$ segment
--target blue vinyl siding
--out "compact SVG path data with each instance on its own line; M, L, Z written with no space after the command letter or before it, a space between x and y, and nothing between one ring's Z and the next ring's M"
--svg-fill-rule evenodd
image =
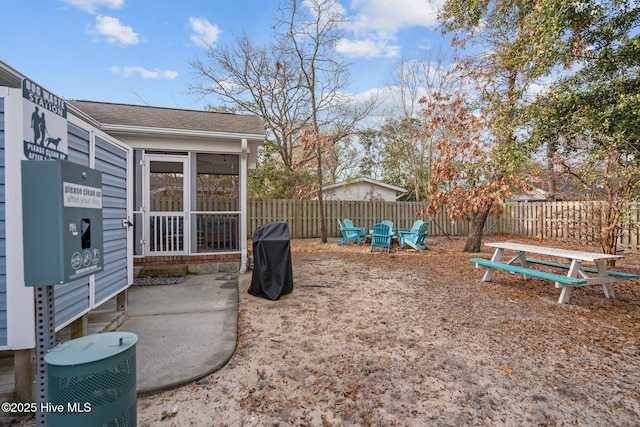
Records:
M84 277L68 284L54 286L54 314L56 329L57 331L63 325L77 318L90 308L90 286L88 277ZM90 145L89 140L90 136L89 132L69 123L68 126L68 160L82 165L89 166L89 161Z
M127 152L97 137L95 143L95 169L102 171L103 201L103 244L104 266L102 272L96 274L95 295L96 305L102 302L128 286L127 267L127 254L126 247L127 231L122 225L122 220L127 218L126 200L127 192L127 176L126 172L127 162Z
M68 125L68 142L69 146L68 157L69 161L85 166L89 166L90 147L89 144L90 132L80 128L70 123Z
M0 98L0 346L7 346L7 298L6 291L7 287L6 272L6 242L5 201L5 129L4 98Z
M103 188L104 270L96 275L96 281L94 301L98 305L128 286L127 261L127 230L122 227L122 220L127 218L127 172L127 151L115 146L100 138L96 138L95 163L97 169L103 172ZM0 346L6 346L8 333L7 322L6 237L5 206L5 100L0 97ZM68 284L53 286L55 299L54 306L54 319L56 330L76 319L91 308L91 288L89 284L89 277L85 277ZM90 131L68 122L68 160L86 166L90 165L91 156Z
M102 171L103 203L103 271L96 274L94 302L99 305L128 286L127 261L127 230L122 227L122 220L127 218L127 171L127 152L96 136L95 141L95 169ZM85 277L69 284L54 287L55 301L55 320L56 328L78 317L90 307L90 294L89 279ZM90 132L69 123L68 128L69 154L68 159L73 162L84 165L90 165Z

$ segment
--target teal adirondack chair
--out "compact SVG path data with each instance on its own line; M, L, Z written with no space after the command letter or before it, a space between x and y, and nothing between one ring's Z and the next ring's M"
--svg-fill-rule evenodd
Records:
M385 220L380 223L386 225L389 227L389 232L392 237L394 235L396 231L394 228L393 222L389 220Z
M351 242L356 242L359 246L361 241L365 239L361 238L362 228L356 227L351 226L351 227L346 226L343 222L338 219L340 230L343 238L337 242L338 246ZM352 226L354 224L349 220ZM366 236L366 228L364 233Z
M398 230L401 248L404 248L405 244L423 253L423 249L430 250L432 249L424 243L428 230L429 222L421 220L416 220L411 229L402 228Z
M390 253L390 250L393 233L391 233L391 229L388 224L379 223L372 226L371 239L371 244L370 253L377 249L385 250Z
M349 229L354 228L359 229L360 237L361 241L365 241L366 237L367 231L366 227L355 227L352 220L349 218L344 218L343 222L344 226L345 227Z

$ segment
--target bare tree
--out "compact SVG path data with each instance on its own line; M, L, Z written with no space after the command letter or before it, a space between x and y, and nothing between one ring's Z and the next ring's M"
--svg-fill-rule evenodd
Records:
M345 140L357 131L357 125L369 114L375 102L357 103L353 98L344 95L350 85L348 67L335 50L336 43L343 37L343 8L337 0L282 0L275 18L273 44L259 48L245 35L237 36L232 49L211 46L208 53L208 65L196 58L191 64L203 82L192 87L193 91L205 95L214 94L229 102L234 103L238 108L261 116L284 164L291 170L314 165L316 169L320 224L322 242L327 242L326 225L322 190L323 180L323 155L337 143Z
M309 114L308 126L302 141L316 152L317 193L319 204L321 239L323 243L327 243L327 234L323 192L323 154L330 150L336 143L349 137L357 131L357 125L369 114L375 102L368 102L363 105L341 94L350 85L348 67L337 53L334 48L343 35L342 26L345 21L342 7L337 0L289 0L279 8L276 24L279 45L282 50L291 52L294 59L291 65L301 71L301 87L305 93Z
M402 58L393 73L390 87L396 99L395 103L400 107L401 117L418 117L421 113L420 100L434 92L439 93L443 92L457 83L456 76L450 73L446 64L449 60L447 52L439 50L430 53L421 60L414 60L410 61Z
M232 47L218 47L210 46L207 53L207 62L195 58L190 64L201 82L191 85L191 91L204 95L216 95L226 102L233 104L233 109L259 115L263 120L267 133L267 139L278 153L285 167L292 171L304 166L315 158L315 152L309 149L303 150L301 142L301 132L308 124L310 117L306 90L300 85L302 77L300 71L295 65L288 49L278 45L258 46L244 33L236 36Z
M431 173L436 135L424 131L429 119L422 113L420 103L438 93L449 93L456 90L455 86L459 84L455 74L449 72L445 64L447 54L443 52L436 52L419 61L408 61L402 59L393 74L391 87L397 114L393 117L387 118L380 129L379 140L384 142L382 149L385 181L408 188L408 196L418 201L426 199Z

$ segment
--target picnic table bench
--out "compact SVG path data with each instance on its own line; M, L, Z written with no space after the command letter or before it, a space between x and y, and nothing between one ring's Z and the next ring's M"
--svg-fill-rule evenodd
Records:
M602 285L604 293L607 298L616 298L611 283L627 279L637 279L639 275L629 273L607 270L605 263L609 260L623 258L619 255L597 253L562 249L509 242L498 242L494 243L486 243L485 246L494 247L495 251L491 259L475 258L469 260L477 266L483 266L487 268L482 281L490 282L496 269L523 274L525 279L535 277L554 281L556 287L562 289L558 303L568 303L573 289L577 286L596 285ZM527 254L536 254L567 259L570 263L562 263L527 257ZM566 275L551 273L530 268L539 265L568 270ZM502 261L505 250L511 250L516 251L516 255L506 262ZM583 266L581 262L593 262L596 268Z

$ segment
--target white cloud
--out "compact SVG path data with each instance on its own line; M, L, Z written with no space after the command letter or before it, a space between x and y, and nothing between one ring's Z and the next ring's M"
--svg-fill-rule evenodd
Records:
M372 39L356 40L354 41L342 38L336 45L336 50L346 56L353 57L373 58L384 57L395 57L399 56L401 48L396 45L390 45L387 40L379 41Z
M353 0L351 6L356 11L346 28L354 34L354 40L341 40L336 48L345 55L361 57L397 57L400 53L400 47L391 44L396 38L397 33L402 30L413 27L435 28L438 24L437 17L437 12L445 0Z
M353 0L352 7L358 11L354 23L355 26L368 31L384 31L395 32L402 29L417 26L421 26L430 28L434 28L438 25L437 16L437 12L444 2L444 0L396 0L392 1L386 0Z
M237 88L238 86L236 82L231 78L226 78L220 82L221 86L225 89L231 91Z
M424 38L426 39L423 39L419 42L418 47L423 50L428 51L432 49L432 46L433 44L431 40Z
M158 79L171 80L175 79L178 75L177 71L165 70L148 70L141 66L130 66L122 68L115 66L111 66L111 72L115 74L119 74L125 77L130 77L137 73L142 79Z
M329 18L342 17L346 16L346 9L337 1L334 3L324 3L320 2L320 4L316 1L308 0L304 0L303 3L309 10L309 12L313 17L317 19L318 15L317 10L319 5L322 8L322 14L325 18Z
M212 24L205 19L190 17L189 19L192 32L190 39L197 45L204 48L207 48L214 44L218 39L222 31L218 26Z
M96 9L101 6L104 6L110 9L117 9L121 8L124 4L125 0L62 0L66 3L82 10L89 13L95 13Z
M119 19L106 16L97 16L95 28L91 29L90 32L102 36L104 36L109 43L123 46L134 45L139 43L138 35L131 27L123 25L120 23Z

